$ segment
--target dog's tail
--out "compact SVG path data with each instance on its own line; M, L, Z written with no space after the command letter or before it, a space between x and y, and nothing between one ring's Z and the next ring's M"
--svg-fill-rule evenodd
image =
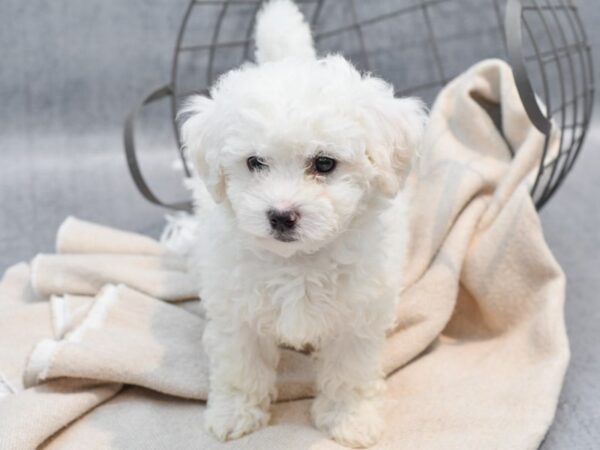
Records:
M256 59L258 63L280 60L288 57L309 58L314 59L316 56L310 28L296 4L291 0L269 0L258 13L255 33L256 43Z

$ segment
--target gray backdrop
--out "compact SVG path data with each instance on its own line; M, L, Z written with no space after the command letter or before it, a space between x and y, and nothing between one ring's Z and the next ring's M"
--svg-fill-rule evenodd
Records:
M176 32L187 0L52 0L0 0L0 272L15 262L30 259L35 253L52 251L55 232L61 221L69 215L154 235L162 228L164 212L142 200L130 180L122 155L121 128L124 117L134 103L148 90L168 80L170 60ZM544 444L543 449L585 449L597 447L600 436L600 360L598 353L600 338L600 275L600 214L597 203L600 155L600 125L598 121L592 128L581 158L566 183L541 213L547 240L568 276L567 318L573 356L555 422ZM153 107L146 119L140 143L144 148L144 167L155 184L172 199L182 195L177 175L169 168L173 155L165 107ZM595 58L600 61L600 7L597 0L578 1L595 49ZM387 4L392 0L370 0ZM470 63L457 57L455 62Z

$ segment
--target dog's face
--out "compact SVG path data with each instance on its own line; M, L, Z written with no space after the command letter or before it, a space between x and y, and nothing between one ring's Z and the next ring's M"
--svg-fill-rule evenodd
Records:
M283 256L289 256L299 251L312 252L335 239L367 206L374 195L395 196L402 185L423 128L424 114L422 105L414 99L396 99L390 86L375 78L363 77L343 58L335 56L316 61L285 60L256 66L247 66L224 76L211 92L212 99L194 97L186 111L190 115L182 127L182 137L201 177L217 202L227 201L231 206L239 229L253 236L258 245Z

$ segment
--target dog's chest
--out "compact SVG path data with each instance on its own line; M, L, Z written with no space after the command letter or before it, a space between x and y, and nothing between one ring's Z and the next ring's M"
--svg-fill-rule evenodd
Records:
M262 301L269 305L270 315L270 330L283 343L297 348L301 348L308 344L315 346L334 329L340 319L341 307L337 294L339 289L340 273L334 266L320 266L315 267L286 268L276 272L271 278L265 281L262 290Z

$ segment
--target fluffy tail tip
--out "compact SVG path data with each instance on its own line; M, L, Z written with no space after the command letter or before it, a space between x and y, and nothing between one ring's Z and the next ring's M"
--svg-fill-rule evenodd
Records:
M310 28L296 4L291 0L270 0L262 7L257 16L257 23L255 32L256 44L256 59L258 63L280 60L289 57L314 59L316 56Z

